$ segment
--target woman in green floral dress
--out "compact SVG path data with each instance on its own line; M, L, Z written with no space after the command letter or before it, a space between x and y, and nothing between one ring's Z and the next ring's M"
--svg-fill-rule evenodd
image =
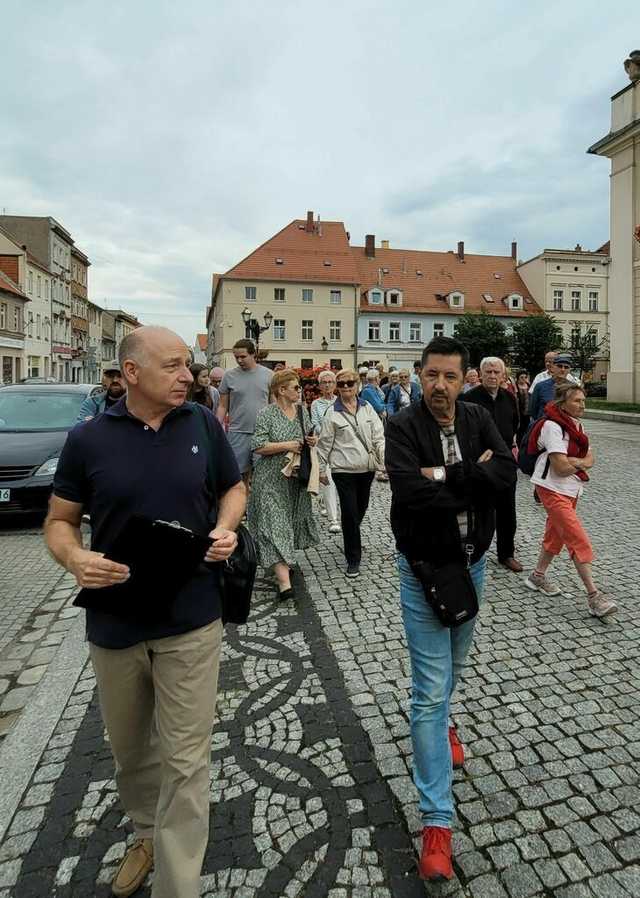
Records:
M296 551L317 543L319 536L312 510L311 496L296 478L286 477L281 473L286 464L286 453L292 451L300 451L304 439L310 445L316 445L317 436L305 436L313 430L307 409L303 406L304 434L301 427L297 411L300 395L300 386L296 372L287 369L275 373L271 383L271 389L275 402L258 412L252 447L258 457L253 471L247 515L249 528L257 543L259 563L266 569L273 568L278 582L279 599L285 600L294 597L290 577Z

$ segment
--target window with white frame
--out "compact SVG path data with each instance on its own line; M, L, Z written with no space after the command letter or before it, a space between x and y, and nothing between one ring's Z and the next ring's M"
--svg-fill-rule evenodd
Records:
M286 324L285 319L273 319L273 337L274 341L284 341L286 338Z
M464 308L464 294L459 292L455 292L450 294L449 299L451 309L452 308Z
M302 288L302 303L313 303L313 288Z
M285 288L277 287L274 290L274 302L285 302Z
M380 334L381 330L379 321L369 321L368 326L368 340L373 342L380 341L381 337Z
M254 286L245 286L245 301L250 302L255 302L257 298L257 288Z
M302 320L301 325L301 339L304 341L309 341L313 340L313 320Z
M572 348L576 348L579 346L581 334L581 330L579 325L575 325L571 330L570 335L570 344Z
M598 346L599 340L599 335L598 330L594 328L590 328L586 335L588 340L589 346L594 349Z
M508 301L508 307L512 310L522 310L523 306L523 297L518 294L510 294Z
M335 342L341 341L341 320L331 320L329 324L329 337L330 341Z
M444 323L434 323L433 328L433 337L440 337L444 336Z
M41 294L42 284L42 279L40 275L38 275L36 279L37 291L37 297L41 298L42 292Z
M388 291L387 296L387 305L397 306L402 304L402 300L401 295L399 291Z
M21 332L21 318L20 309L17 305L14 308L14 332Z
M47 300L51 299L50 298L50 285L49 281L45 278L44 285L44 298Z
M580 311L581 305L581 290L571 290L571 312Z
M598 312L599 292L597 291L589 291L588 297L589 311L592 312Z
M553 311L563 311L563 303L564 291L561 289L553 289Z
M27 330L27 334L29 338L33 338L33 313L29 311L28 315Z
M398 321L391 321L389 324L389 342L400 342L401 336L401 323Z
M368 299L369 304L374 305L383 305L384 299L382 291L377 289L369 290Z
M29 295L33 295L33 274L30 270L28 273L27 284L28 286L27 291Z
M0 303L0 329L6 329L7 325L7 303Z
M42 338L41 319L41 315L37 313L36 318L36 336L37 340Z
M421 342L421 322L410 322L409 327L409 342Z
M330 304L341 304L341 290L335 289L330 290Z

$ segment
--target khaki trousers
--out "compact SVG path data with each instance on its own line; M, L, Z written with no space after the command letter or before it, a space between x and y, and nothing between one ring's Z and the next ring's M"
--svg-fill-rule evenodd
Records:
M102 713L116 764L116 781L123 806L134 824L137 838L153 838L155 867L152 898L197 898L200 894L200 876L209 833L209 785L211 738L216 700L223 627L219 620L206 626L181 635L143 642L126 649L106 649L90 644L90 653L96 676Z

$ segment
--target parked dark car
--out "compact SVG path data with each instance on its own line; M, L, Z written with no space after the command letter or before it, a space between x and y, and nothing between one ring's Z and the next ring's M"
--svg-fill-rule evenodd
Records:
M75 425L82 401L97 388L90 384L15 384L0 388L0 513L46 512L57 463L68 433Z
M606 383L600 382L588 382L584 384L585 394L587 397L607 399L607 387Z

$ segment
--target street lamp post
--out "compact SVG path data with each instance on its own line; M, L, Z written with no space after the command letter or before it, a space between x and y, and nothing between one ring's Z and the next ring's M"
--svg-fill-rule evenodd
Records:
M264 314L264 326L261 326L258 320L252 317L252 311L246 306L241 314L246 330L246 336L254 341L256 345L256 353L259 347L260 335L270 328L273 318L272 314L268 311Z

